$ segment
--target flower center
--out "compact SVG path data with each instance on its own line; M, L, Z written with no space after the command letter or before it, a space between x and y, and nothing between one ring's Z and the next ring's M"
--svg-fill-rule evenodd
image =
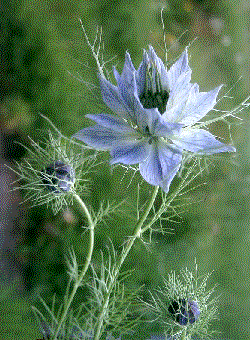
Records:
M70 190L73 185L75 181L75 172L71 166L63 163L62 161L53 161L53 163L49 164L46 168L41 171L41 175L43 183L45 184L48 190L53 192L57 194L59 194L62 192L66 192L70 191Z
M169 94L167 90L162 87L161 79L160 74L157 68L153 63L149 63L147 69L146 74L146 78L145 87L143 92L139 98L144 108L149 109L154 108L158 108L159 112L162 114L165 112L166 106L169 96Z
M146 126L144 130L144 138L147 138L148 145L149 144L151 145L153 142L154 140L156 144L157 143L158 137L154 136L151 134L148 126Z

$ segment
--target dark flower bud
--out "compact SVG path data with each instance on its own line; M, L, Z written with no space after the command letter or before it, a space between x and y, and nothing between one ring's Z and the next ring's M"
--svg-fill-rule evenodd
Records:
M146 74L146 76L145 86L144 90L139 97L140 101L144 108L150 109L153 108L158 108L159 112L162 114L164 113L166 109L166 105L169 97L169 94L167 90L163 88L162 82L161 75L154 62L152 61L148 64Z
M172 316L175 320L177 322L181 325L187 325L187 323L193 324L197 319L200 314L200 313L197 302L189 300L181 299L177 300L173 300L170 305L168 309L168 310L172 315Z
M75 181L75 172L73 168L69 165L67 163L67 165L60 161L54 161L54 162L50 164L43 170L41 175L43 183L47 186L48 190L53 192L59 194L62 192L66 192L70 191L71 188Z

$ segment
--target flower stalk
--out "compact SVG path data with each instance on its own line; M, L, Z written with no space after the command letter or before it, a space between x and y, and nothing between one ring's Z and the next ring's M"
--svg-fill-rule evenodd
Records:
M105 298L101 309L98 316L98 325L95 334L94 340L99 340L102 333L102 328L105 315L108 306L110 295L114 287L115 283L120 271L121 267L130 251L136 239L140 237L142 233L142 227L150 212L152 208L156 198L159 188L157 185L154 189L152 196L145 211L134 230L134 232L132 236L127 243L123 250L119 260L116 266L112 280L110 280Z
M78 288L80 286L83 279L89 267L92 256L94 245L94 230L95 224L92 219L91 215L87 207L80 197L76 194L74 194L74 197L76 201L77 201L81 208L87 218L89 225L89 231L90 233L88 251L87 256L82 270L80 274L74 283L74 285L71 293L68 300L64 307L64 310L62 314L56 330L53 339L56 340L61 328L61 327L67 316L68 311L74 298Z
M180 340L190 340L190 338L191 337L187 336L187 333L186 328L185 328L182 333L181 336Z

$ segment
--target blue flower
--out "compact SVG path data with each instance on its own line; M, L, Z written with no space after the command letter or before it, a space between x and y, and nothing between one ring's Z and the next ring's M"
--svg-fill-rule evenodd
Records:
M180 300L176 300L172 301L168 309L168 310L176 321L181 325L187 325L188 323L193 324L198 318L200 314L200 309L199 311L198 305L196 301L189 300L189 298L187 302L185 299L178 299Z
M54 161L54 162L50 164L45 168L47 169L42 170L41 175L43 183L45 184L48 190L54 192L54 193L59 194L63 192L69 192L71 189L75 181L75 172L73 168L69 165L65 164L61 161Z
M183 150L199 154L210 154L235 151L234 147L226 145L217 140L212 134L205 130L198 128L195 124L207 114L214 107L220 86L209 92L199 92L198 84L191 84L191 70L188 64L188 56L187 49L168 71L161 60L156 54L153 48L149 45L149 51L144 53L143 60L138 69L134 68L129 53L126 53L124 69L120 75L114 67L114 75L117 82L117 87L100 75L101 92L104 103L116 114L114 115L103 113L95 115L91 114L85 115L95 122L95 125L79 131L74 137L99 150L109 150L112 157L111 163L138 164L141 175L149 183L153 185L159 185L164 191L168 192L170 184L180 167L181 163Z

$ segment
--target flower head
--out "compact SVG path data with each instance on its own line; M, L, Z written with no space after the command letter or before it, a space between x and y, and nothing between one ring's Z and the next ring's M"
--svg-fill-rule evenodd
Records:
M72 166L68 164L65 164L61 161L56 160L52 163L46 166L46 168L41 172L41 176L43 183L47 186L48 190L53 192L57 194L59 194L63 192L69 192L74 184L75 180L75 172Z
M188 323L193 324L197 319L200 314L200 313L197 302L190 300L181 299L177 300L173 300L168 308L168 310L176 321L181 325L187 325Z
M213 334L213 331L208 332L208 327L211 321L217 318L217 306L218 298L211 298L211 296L214 292L214 288L207 290L207 281L210 275L198 276L197 264L194 272L192 272L187 269L181 271L181 275L178 275L174 272L168 275L168 279L164 279L164 284L163 288L159 288L155 294L151 294L152 298L152 303L145 303L147 307L156 317L153 321L158 321L164 328L165 334L170 334L172 335L171 339L179 339L182 334L186 334L188 339L194 336L209 338L209 334Z
M36 206L44 204L51 205L54 214L58 213L61 209L65 209L68 205L73 203L73 196L77 190L86 191L86 186L79 186L80 180L83 184L84 180L79 178L81 171L81 177L83 174L82 168L84 164L86 173L94 165L93 158L88 156L83 152L83 148L78 145L74 144L72 140L69 140L56 131L57 134L48 130L43 138L38 142L31 140L31 148L27 148L27 156L19 163L17 163L17 170L14 170L22 183L13 189L22 189L25 195L24 198L32 202L32 206Z
M94 121L95 125L79 131L74 137L99 150L109 150L112 157L111 163L138 164L141 175L149 184L161 186L166 193L169 189L170 184L180 167L184 150L197 154L210 154L235 151L234 147L226 145L219 141L210 133L203 129L199 129L195 124L207 114L214 107L220 87L208 92L199 92L199 85L190 83L191 70L188 64L188 56L187 49L168 71L161 60L156 54L151 45L148 52L144 52L143 60L138 69L134 68L129 53L126 53L124 69L120 75L114 67L114 75L118 86L113 85L100 74L100 82L103 101L116 115L112 115L103 113L94 115L88 113L87 117Z

